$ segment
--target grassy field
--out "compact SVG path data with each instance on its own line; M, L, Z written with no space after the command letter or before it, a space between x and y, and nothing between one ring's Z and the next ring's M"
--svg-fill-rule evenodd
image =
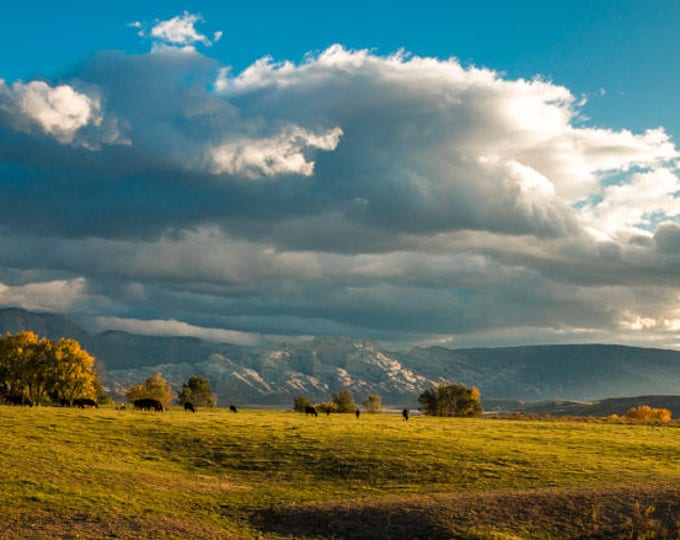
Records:
M294 412L201 410L195 415L178 410L163 412L0 407L0 538L561 538L677 538L680 519L680 431L679 427L556 421L414 418L406 422L396 415L335 415L312 418Z

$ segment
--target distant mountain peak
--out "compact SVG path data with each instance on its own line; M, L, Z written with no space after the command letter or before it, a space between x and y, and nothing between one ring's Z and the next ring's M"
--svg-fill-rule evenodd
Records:
M313 400L327 401L333 392L348 386L359 403L370 393L381 395L386 404L417 406L417 396L426 388L447 380L478 387L484 398L532 401L559 400L591 400L630 395L661 395L678 393L680 388L680 351L598 344L449 349L440 346L416 347L405 353L386 351L377 342L340 337L317 337L305 342L291 342L269 347L246 347L225 343L215 343L191 337L144 336L113 330L90 336L80 327L61 315L50 313L37 313L18 308L0 308L0 333L30 330L50 338L71 337L77 339L107 367L108 386L121 393L132 384L138 384L155 371L159 371L178 388L192 375L205 376L221 398L242 403L291 404L294 396L302 394Z

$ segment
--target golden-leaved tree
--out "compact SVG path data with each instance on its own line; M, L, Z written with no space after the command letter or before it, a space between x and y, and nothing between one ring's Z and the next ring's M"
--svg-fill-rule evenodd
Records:
M631 408L627 411L626 416L629 419L636 420L655 421L670 422L672 415L671 410L664 408L654 408L648 405L642 405L640 406Z
M131 403L139 399L155 399L161 402L165 409L168 409L173 399L173 392L171 387L167 381L163 378L161 372L157 372L146 379L144 383L131 387L126 394L127 399Z
M41 404L64 401L71 403L76 398L90 398L96 400L101 390L101 385L94 367L94 358L85 351L76 340L62 338L57 343L46 338L41 338L32 331L23 331L13 335L8 333L5 337L0 338L0 396L15 402Z
M72 404L74 399L81 398L88 398L95 399L101 391L101 385L94 369L95 359L86 350L82 349L77 340L61 338L53 347L54 366L56 386L54 390L56 399Z

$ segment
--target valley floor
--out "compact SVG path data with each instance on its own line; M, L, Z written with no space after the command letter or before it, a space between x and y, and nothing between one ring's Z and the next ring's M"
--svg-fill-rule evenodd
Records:
M417 417L406 422L396 415L334 415L314 418L287 411L245 410L235 414L222 410L200 410L194 415L178 410L162 413L131 411L4 407L0 407L0 516L0 538L604 538L677 538L680 519L680 428L671 426L490 419L448 419Z

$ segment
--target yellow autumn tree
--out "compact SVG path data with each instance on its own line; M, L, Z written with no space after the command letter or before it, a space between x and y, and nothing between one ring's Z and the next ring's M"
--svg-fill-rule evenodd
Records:
M627 419L669 422L671 420L672 414L669 409L661 408L653 408L648 405L642 405L637 407L633 407L627 411L626 415Z
M131 403L139 399L155 399L161 402L166 409L169 408L173 398L173 392L171 387L167 381L163 378L161 372L157 372L146 379L144 383L131 387L126 394L127 399Z
M89 398L96 399L98 391L101 387L98 377L93 368L94 358L85 351L76 340L63 338L56 343L46 338L41 338L32 331L23 331L13 335L8 333L5 337L0 338L0 394L14 402L40 404L47 404L64 400L71 402L76 398Z
M0 340L0 376L2 380L2 393L7 397L23 402L39 403L46 392L49 375L49 340L41 339L34 332L23 331L13 335L8 333L5 337Z
M52 348L52 354L54 358L53 368L54 372L55 386L53 390L55 400L63 401L72 404L76 398L89 398L96 401L101 387L94 369L95 359L86 350L82 349L79 342L73 339L61 338Z

